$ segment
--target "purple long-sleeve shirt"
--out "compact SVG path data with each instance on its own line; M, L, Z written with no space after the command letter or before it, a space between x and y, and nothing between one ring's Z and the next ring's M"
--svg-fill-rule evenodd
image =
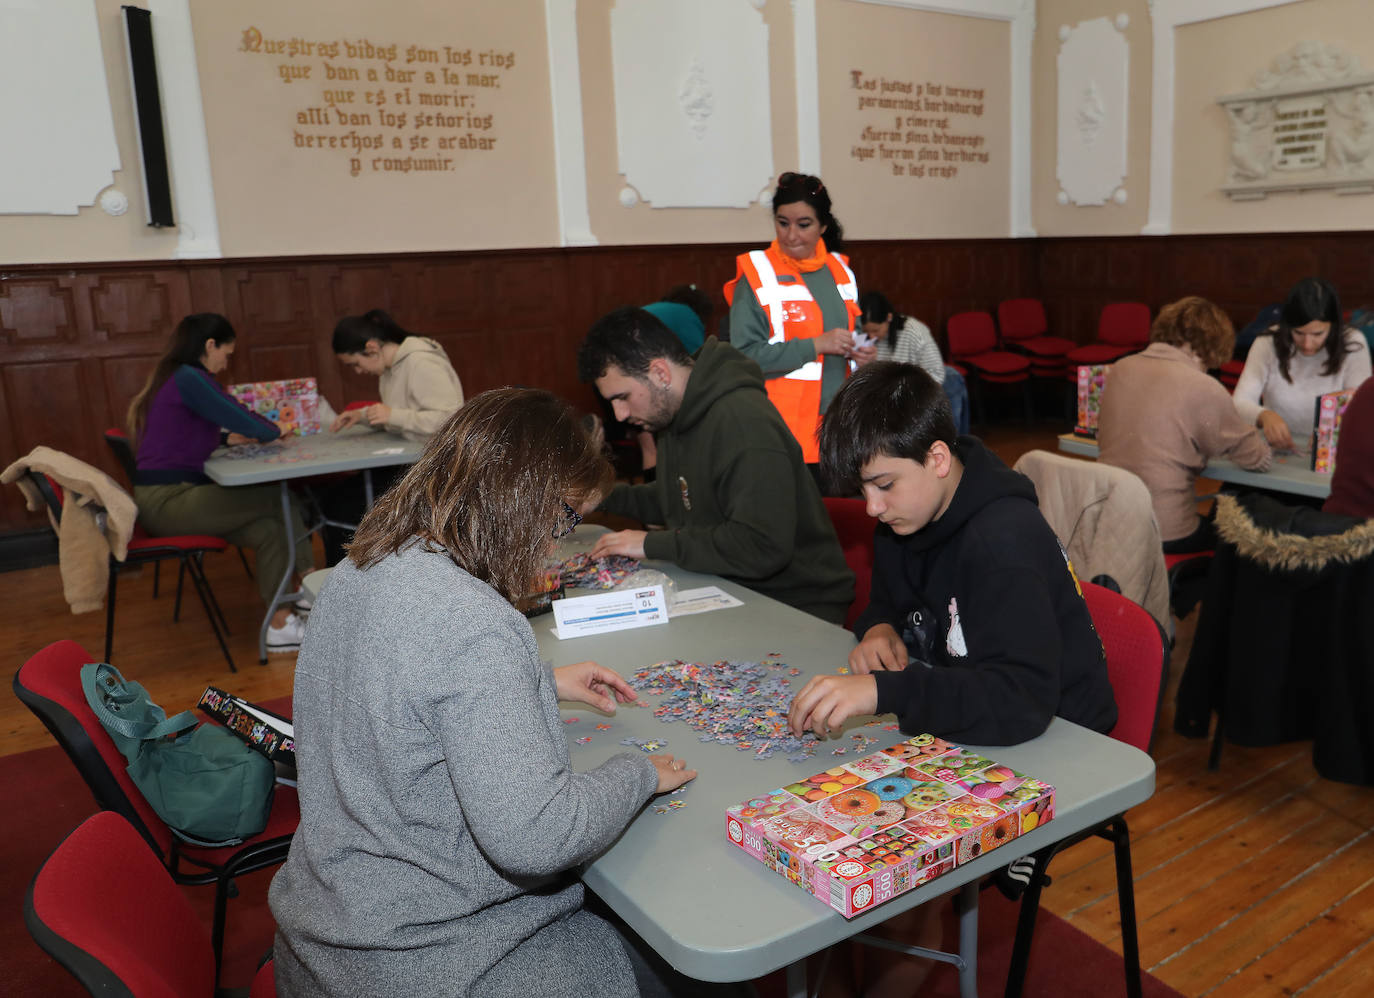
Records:
M238 433L264 442L276 439L281 433L275 424L243 407L203 367L187 364L177 369L158 390L149 406L144 430L138 442L136 484L143 485L209 481L203 471L204 462L220 443L222 430Z

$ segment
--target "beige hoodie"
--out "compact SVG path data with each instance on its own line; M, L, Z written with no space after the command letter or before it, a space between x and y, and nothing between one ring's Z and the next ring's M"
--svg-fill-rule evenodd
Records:
M403 434L409 440L426 441L462 405L464 398L460 381L442 347L435 340L410 334L399 346L390 368L379 377L380 400L391 409L386 429Z

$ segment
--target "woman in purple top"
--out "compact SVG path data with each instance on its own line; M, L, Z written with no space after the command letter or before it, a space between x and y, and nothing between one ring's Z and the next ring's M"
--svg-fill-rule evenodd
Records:
M241 406L213 376L226 369L235 348L235 332L226 318L213 312L188 315L177 326L162 357L128 411L128 423L137 454L134 494L142 525L155 535L203 534L222 537L239 546L255 549L259 592L265 602L271 601L292 554L286 547L279 490L276 485L246 486L229 489L213 484L203 472L204 462L221 443L236 444L273 441L281 434L276 425ZM295 652L304 633L303 621L288 608L277 609L266 636L268 652ZM292 513L297 544L293 559L298 573L311 570L312 553L300 511L293 501Z

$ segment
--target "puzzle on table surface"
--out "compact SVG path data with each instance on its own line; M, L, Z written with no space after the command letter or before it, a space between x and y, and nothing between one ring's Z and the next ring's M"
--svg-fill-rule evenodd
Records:
M319 398L316 381L313 377L287 380L238 384L229 386L228 390L242 405L276 424L283 436L315 434L321 431L318 413Z
M1323 473L1334 473L1341 420L1350 400L1354 394L1354 390L1346 390L1316 396L1312 451L1312 470Z
M285 451L285 447L280 443L272 443L263 444L247 444L230 447L215 456L230 460L250 460L265 459L270 461L280 457Z
M766 866L849 918L914 888L1039 826L1054 817L1054 787L985 757L926 733L727 808L726 836Z
M587 553L579 553L550 566L551 571L556 571L562 583L570 588L611 589L639 569L640 563L637 559L618 555L593 558Z
M756 759L766 759L776 752L787 752L789 761L800 762L816 753L818 738L809 732L798 738L787 727L787 713L794 691L784 674L788 667L780 661L750 662L720 661L708 664L672 660L658 663L633 674L626 681L639 692L663 697L653 714L665 722L683 722L700 733L699 742L732 745L739 751L752 751Z

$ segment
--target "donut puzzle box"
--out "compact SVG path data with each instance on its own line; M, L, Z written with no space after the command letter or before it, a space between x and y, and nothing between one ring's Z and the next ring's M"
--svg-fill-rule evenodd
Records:
M279 381L237 384L229 386L228 390L242 405L278 425L282 436L314 434L320 432L317 381L313 378L299 378Z
M770 869L850 918L925 883L1054 818L1054 787L928 733L727 808L727 837Z

